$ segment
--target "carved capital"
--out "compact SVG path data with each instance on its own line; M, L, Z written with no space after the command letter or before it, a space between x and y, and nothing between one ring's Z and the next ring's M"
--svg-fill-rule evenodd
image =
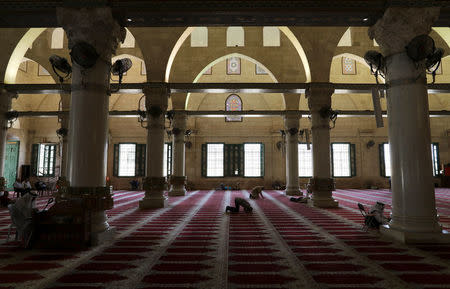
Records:
M1 89L0 92L0 113L4 114L5 113L11 109L12 98L17 98L17 94L15 93L10 92L4 89Z
M288 131L298 130L296 131L298 132L300 116L298 115L297 111L286 111L284 118L285 129Z
M147 110L149 110L152 106L156 106L161 108L164 113L167 111L168 103L168 98L170 94L170 91L167 85L163 85L165 86L155 87L148 87L143 89L143 93L145 94L145 102Z
M126 34L125 28L120 26L114 17L113 17L111 8L107 7L75 8L57 7L57 13L58 23L63 27L67 35L69 43L68 44L69 50L77 43L82 42L86 42L94 47L99 56L109 63L111 60L111 54L114 54L119 43L124 41Z
M66 199L81 199L88 210L95 211L101 211L108 210L113 208L113 201L111 193L111 189L108 187L68 187Z
M162 191L167 190L167 182L165 177L145 177L143 181L143 189L147 192L158 191Z
M333 191L335 188L335 183L334 179L330 178L310 178L309 181L308 185L308 189L312 191L312 192L321 191Z
M399 7L388 7L382 17L369 29L368 34L371 39L375 39L380 46L381 50L385 56L387 56L405 51L405 48L413 38L419 35L430 33L432 25L439 17L440 11L440 7L413 8Z
M186 129L187 117L186 113L183 111L173 111L174 115L172 122L172 125L174 129L177 128L184 133L185 129Z
M180 185L178 186L185 185L187 180L186 176L170 176L169 181L171 185L176 185L174 186Z
M308 100L308 106L311 111L319 111L323 107L331 107L331 97L334 92L334 88L333 84L329 83L311 83L309 87L307 88L306 92L306 96Z

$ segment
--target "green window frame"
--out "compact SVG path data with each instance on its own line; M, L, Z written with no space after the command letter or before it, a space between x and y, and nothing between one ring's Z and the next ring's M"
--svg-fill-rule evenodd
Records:
M357 175L356 168L356 145L349 142L332 142L330 146L330 151L331 155L330 160L331 158L331 164L332 176L335 178L349 178L354 177ZM348 153L349 161L348 159L349 167L350 165L349 170L350 174L347 176L342 175L340 176L335 176L334 163L335 162L334 157L335 155L333 147L336 144L341 144L348 145Z
M313 172L313 164L312 145L310 142L310 151L309 149L311 156L311 160L310 164L311 170L311 175L305 175L307 174L301 175L300 172L301 163L306 161L302 159L301 158L300 152L300 148L301 146L305 146L308 144L304 142L299 142L298 145L298 151L299 151L298 155L298 159L299 165L298 164L299 170L299 178L312 178Z
M236 177L255 178L259 178L264 177L265 171L265 166L264 162L265 158L265 148L263 143L257 142L248 142L241 144L228 144L217 142L210 142L202 144L201 150L201 173L202 177L209 178ZM245 176L245 144L261 144L260 155L260 176ZM208 176L208 144L223 144L223 176Z
M57 144L47 143L42 143L40 144L33 144L32 146L31 167L33 176L44 177L54 177L55 175L56 154Z
M116 177L141 177L145 176L146 164L146 144L128 143L116 143L118 144L114 144L113 169L113 175ZM119 166L120 166L119 162L120 146L123 145L128 145L131 144L135 145L135 165L134 169L135 169L134 175L128 176L120 176L119 173Z
M242 147L243 147L243 158L244 162L243 167L243 174L245 178L260 178L264 177L265 171L265 147L263 143L259 142L245 142ZM245 145L247 145L247 144L251 145L254 144L258 144L260 147L260 153L259 158L260 166L259 175L257 176L247 176L245 173L245 159L246 161L245 155L246 157L245 150Z
M432 162L433 176L438 176L440 172L439 173L440 164L439 147L439 143L435 142L431 143L431 156ZM388 178L392 177L386 175L386 167L384 145L388 144L388 142L384 142L379 144L379 156L380 172L380 176L387 178Z
M166 168L165 172L166 176L171 176L172 174L172 153L173 155L172 148L172 144L171 142L167 142L165 143L166 149L165 147L166 152L165 157L165 164Z
M433 176L439 176L440 174L440 162L439 147L439 143L435 142L434 142L431 144L432 148L432 160L433 172Z

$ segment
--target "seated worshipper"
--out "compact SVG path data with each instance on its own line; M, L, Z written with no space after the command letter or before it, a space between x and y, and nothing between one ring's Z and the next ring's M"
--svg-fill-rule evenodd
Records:
M25 192L24 186L22 182L17 178L14 184L13 185L14 191L18 193L18 196L23 196Z
M33 223L33 216L37 211L35 204L36 194L30 193L19 198L14 204L7 205L10 212L11 218L12 223L16 226L17 233L19 238L24 242L24 246L27 248L31 239L34 228Z
M30 179L25 179L25 181L21 184L23 184L24 192L25 193L30 193L32 188L30 183L29 180Z
M5 192L0 192L0 207L7 207L12 201L12 200L8 198L9 194L9 192L7 191L3 191Z
M384 210L385 204L384 204L380 202L376 202L370 209L365 219L365 224L370 228L379 228L380 225L383 225L390 221L390 218L386 218L384 215Z
M251 213L253 210L254 209L250 206L249 202L242 198L238 198L240 197L236 198L235 199L235 207L227 206L226 208L226 212L230 211L231 212L235 213L239 212L240 205L241 206L243 207L245 212L247 213Z
M262 192L262 191L264 187L262 186L257 186L253 188L249 196L252 199L258 199L261 195L261 198L265 199L264 198Z
M133 191L138 190L139 186L139 181L137 180L132 180L131 182L130 180L131 190Z
M294 202L303 203L307 203L308 199L310 199L312 195L312 191L310 189L309 184L306 188L306 194L303 198L303 196L297 198L293 197L290 198L290 201Z
M35 187L38 193L40 193L40 195L43 195L43 193L47 188L45 183L39 180L35 183Z

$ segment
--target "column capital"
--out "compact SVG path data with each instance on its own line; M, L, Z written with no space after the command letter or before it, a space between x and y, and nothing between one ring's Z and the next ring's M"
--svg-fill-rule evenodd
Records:
M305 95L308 100L308 105L310 110L319 110L323 107L331 107L331 97L334 92L334 85L331 83L311 83L307 89Z
M291 110L293 111L286 111L284 118L285 129L288 130L291 135L292 135L298 132L299 125L299 121L301 117L296 110Z
M187 119L187 115L185 111L174 111L174 116L172 121L172 125L173 129L179 129L180 131L184 131L186 127Z
M146 97L145 100L147 111L155 110L155 114L156 114L156 110L161 110L161 113L165 113L167 109L168 105L168 98L170 94L170 91L167 85L163 85L165 86L155 87L148 87L143 89L143 93L144 93Z
M419 35L430 33L433 23L438 19L440 12L440 7L411 8L401 7L388 7L383 16L376 23L376 24L369 28L368 34L371 39L375 39L380 46L381 50L385 56L387 56L405 51L405 48L413 38Z
M11 109L11 102L12 98L17 98L17 94L12 92L10 92L2 88L1 90L0 88L0 111L3 113L5 113Z
M98 54L106 61L110 62L111 54L114 54L119 43L124 41L126 34L125 28L120 26L112 14L111 7L80 8L80 9L75 8L57 7L57 13L58 23L63 27L67 35L69 50L78 42L86 42L93 46Z

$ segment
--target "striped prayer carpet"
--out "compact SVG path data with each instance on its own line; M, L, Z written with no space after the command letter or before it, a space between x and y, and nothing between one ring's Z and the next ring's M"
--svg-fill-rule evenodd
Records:
M231 204L236 197L248 197L248 191L194 191L183 197L170 197L169 208L149 210L138 210L138 203L144 192L116 191L114 195L114 208L108 211L109 223L118 230L115 239L95 247L78 251L33 249L24 251L16 241L5 242L10 220L7 210L0 208L0 288L104 289L121 288L200 288L254 288L302 288L359 289L396 288L429 289L450 288L450 245L423 244L414 246L400 244L381 236L375 231L365 232L361 230L362 218L356 206L359 201L368 207L377 201L385 202L388 214L390 209L391 195L388 190L338 190L333 194L341 206L334 209L319 209L292 202L279 191L264 191L265 199L249 200L254 209L252 215L242 212L234 214L224 213L225 206ZM436 189L437 208L444 227L450 227L450 189ZM46 206L47 196L37 200L38 207Z

